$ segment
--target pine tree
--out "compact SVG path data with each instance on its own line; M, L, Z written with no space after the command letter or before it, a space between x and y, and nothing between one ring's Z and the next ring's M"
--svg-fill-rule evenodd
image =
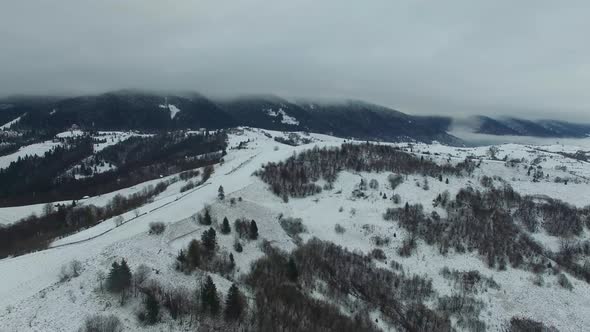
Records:
M159 315L160 305L155 295L150 291L151 292L147 292L146 296L147 296L145 304L146 314L146 322L151 325L156 324L159 320Z
M122 290L129 288L131 285L132 274L130 269L125 260L126 259L122 259L120 267L121 284Z
M287 265L287 276L290 281L295 282L297 281L299 275L297 267L293 257L290 257L288 262Z
M446 178L445 184L449 184L449 180L450 179Z
M256 240L258 237L258 228L256 223L253 219L250 224L249 236L251 240Z
M120 284L119 280L120 266L119 264L116 260L112 265L107 278L107 289L110 291L114 292L118 292L119 290L119 284Z
M199 242L197 240L193 239L189 244L187 258L187 262L191 270L192 269L193 269L200 266L201 260L201 246Z
M179 253L176 258L177 262L177 269L182 270L183 270L187 263L187 258L184 252L185 251L181 249L179 252Z
M226 216L223 220L221 227L221 233L224 234L229 234L231 231L230 225L228 220Z
M208 313L214 316L218 314L220 307L219 299L216 287L212 280L210 276L208 276L201 290L201 304L203 312Z
M218 189L218 196L219 200L224 200L225 197L224 190L223 186L220 185Z
M217 244L216 239L216 234L215 230L211 227L202 234L201 241L202 242L204 247L209 253L214 252Z
M236 240L234 244L234 248L236 252L241 253L243 250L243 248L240 242Z
M233 270L235 267L235 262L234 257L232 253L230 253L229 256L231 269Z
M212 223L212 217L210 213L209 208L206 208L205 211L203 218L199 213L199 223L201 223L203 225L211 225Z
M243 295L240 291L235 283L230 287L227 295L225 303L225 312L224 312L226 320L230 321L234 321L240 319L244 311L245 302Z
M125 303L126 294L125 290L131 286L131 278L132 276L129 267L124 259L122 259L121 263L114 262L108 276L107 283L107 289L112 292L117 293L121 293L121 305Z

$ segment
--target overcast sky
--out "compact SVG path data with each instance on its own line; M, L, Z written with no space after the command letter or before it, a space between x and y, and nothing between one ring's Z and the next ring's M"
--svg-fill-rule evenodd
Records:
M19 93L91 93L124 88L197 90L207 95L277 94L284 97L359 98L416 114L501 114L590 120L590 1L524 1L344 0L171 0L167 1L81 0L3 0L0 4L0 95Z

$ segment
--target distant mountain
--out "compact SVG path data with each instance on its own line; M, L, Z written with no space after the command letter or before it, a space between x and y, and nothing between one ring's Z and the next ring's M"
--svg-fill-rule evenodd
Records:
M258 97L240 98L228 101L219 102L220 107L232 115L238 123L254 127L278 130L303 130L334 135L344 137L353 137L363 139L377 139L393 141L407 139L429 142L436 140L452 144L460 144L460 141L446 132L451 122L451 118L435 117L419 117L406 114L384 107L360 101L351 101L336 103L320 103L305 101L291 102L271 95L270 97Z
M590 124L576 124L562 121L550 120L541 120L533 121L510 117L497 118L497 119L485 116L476 116L469 122L473 125L472 130L476 133L495 135L527 136L551 138L581 138L590 136Z
M338 136L392 141L399 140L415 140L425 142L438 141L451 144L461 144L461 141L445 132L452 122L450 118L412 116L384 107L360 101L351 101L336 103L319 103L304 101L293 102L274 96L255 96L213 101L196 93L155 93L126 90L97 95L62 98L9 98L1 100L0 119L4 124L22 115L17 128L51 131L67 129L75 124L83 128L101 130L131 129L150 130L163 130L193 128L209 128L214 129L238 126L248 126L281 131L308 131L331 134Z
M11 116L17 116L24 115L19 123L20 127L59 129L68 128L75 124L84 128L93 129L160 129L195 128L201 127L214 128L224 128L235 125L231 116L221 110L212 102L198 94L176 95L171 96L131 91L119 91L93 96L86 96L70 98L64 98L57 100L50 99L43 103L38 103L31 107L29 100L12 100L0 101L11 112Z

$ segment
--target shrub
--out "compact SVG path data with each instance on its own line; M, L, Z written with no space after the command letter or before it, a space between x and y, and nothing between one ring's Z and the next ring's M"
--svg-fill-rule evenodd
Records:
M243 250L243 248L240 242L236 240L234 244L234 250L239 253L241 253Z
M186 183L185 185L181 187L180 192L183 193L194 188L195 188L195 183L191 180Z
M291 237L298 237L298 234L308 232L304 224L303 226L302 220L301 218L282 218L279 222L284 231Z
M162 222L151 222L149 225L149 234L153 234L157 235L161 234L165 231L166 225Z
M241 238L249 238L250 226L250 221L244 218L239 218L235 220L234 225L234 230L240 239Z
M75 260L63 265L61 268L59 275L59 279L62 283L63 282L68 280L79 276L82 270L82 266L81 262L77 260Z
M92 315L94 316L87 317L80 331L83 332L122 332L123 328L120 321L116 316L112 315L104 316L106 315Z
M404 180L402 175L396 174L398 175L391 174L388 176L388 180L390 184L392 190L395 190L399 185L403 183Z
M335 225L334 229L337 234L341 234L345 233L346 229L341 225L339 224L335 224Z
M543 332L557 332L557 329L547 327L543 323L535 321L534 320L522 317L513 317L510 321L510 325L509 332L529 332L533 331L538 332L536 331Z
M373 189L374 190L378 189L379 187L379 182L375 179L371 179L369 182L369 188Z
M385 261L387 258L383 250L379 248L374 248L370 253L370 257L377 260L381 261Z
M412 237L407 237L403 242L401 247L398 250L398 254L403 257L409 257L417 246L416 240Z
M558 276L558 284L565 289L570 290L570 291L573 290L573 286L565 274L561 273Z
M388 246L390 243L390 238L388 237L376 235L371 238L371 240L375 246L379 246L377 247Z

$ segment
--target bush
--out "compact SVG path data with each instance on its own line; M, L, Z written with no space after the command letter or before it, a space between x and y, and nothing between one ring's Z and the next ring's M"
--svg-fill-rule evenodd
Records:
M243 248L240 242L236 240L234 244L234 250L239 253L241 253L243 250Z
M375 246L379 246L377 247L388 246L390 243L390 238L388 237L376 235L371 238L371 240Z
M398 249L398 254L403 257L409 257L417 246L416 240L412 237L409 237L403 240L402 246Z
M87 317L80 331L81 332L122 332L123 328L120 321L116 316L112 315L105 316L103 315L92 315L94 316Z
M298 234L308 232L304 224L303 226L302 220L301 218L282 218L279 222L284 231L291 237L298 237Z
M371 179L369 182L369 188L373 189L374 190L378 189L379 187L379 182L375 179Z
M572 289L573 291L573 286L565 274L561 273L558 276L558 283L561 287L571 291Z
M210 207L208 206L206 206L204 210L204 212L202 215L201 213L197 214L197 219L200 224L208 226L213 224L213 217L211 216Z
M342 234L346 232L346 230L343 226L339 224L335 224L335 225L334 229L337 234Z
M543 323L532 320L527 318L521 317L513 317L510 321L510 325L509 332L529 332L533 331L537 332L557 332L558 329L546 327Z
M403 183L404 180L402 175L396 174L398 175L391 174L388 176L388 180L390 184L392 190L395 190L399 185Z
M532 280L533 284L537 286L542 287L544 286L544 279L542 275L538 274L534 276Z
M157 235L162 234L165 230L166 227L164 223L162 222L151 222L149 225L149 234L153 234Z
M75 260L63 265L61 268L59 275L59 279L62 283L63 282L68 280L79 276L82 270L82 266L81 262L77 260Z
M374 248L370 253L370 257L377 260L381 261L385 261L387 258L383 250L379 248Z
M185 185L181 187L180 192L183 193L196 187L195 183L191 180L189 180Z

